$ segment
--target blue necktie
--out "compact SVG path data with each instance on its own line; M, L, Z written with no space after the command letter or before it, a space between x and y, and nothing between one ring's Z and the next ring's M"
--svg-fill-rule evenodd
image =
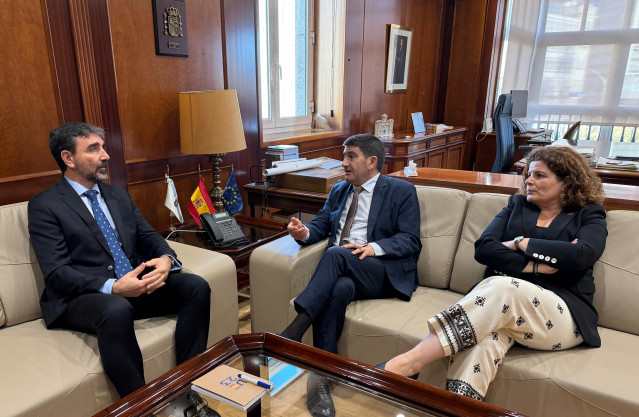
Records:
M130 263L121 247L120 243L99 204L97 198L97 191L93 190L87 190L84 194L89 198L96 222L106 239L115 262L116 277L120 278L132 270L131 264Z

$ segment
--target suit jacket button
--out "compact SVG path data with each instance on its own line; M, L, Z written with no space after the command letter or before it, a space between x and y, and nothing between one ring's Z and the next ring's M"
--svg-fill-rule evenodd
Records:
M113 266L111 265L110 265L106 268L110 271L113 270Z
M551 263L555 264L557 261L557 259L556 258L552 258L551 261Z
M550 261L550 256L546 256L545 259L545 261Z
M533 253L533 257L538 258L539 255L537 253Z

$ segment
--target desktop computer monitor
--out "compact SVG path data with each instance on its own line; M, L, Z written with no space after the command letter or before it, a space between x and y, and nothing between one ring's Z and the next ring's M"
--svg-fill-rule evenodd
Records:
M512 102L513 107L512 110L512 118L525 118L527 115L528 93L528 90L511 90Z

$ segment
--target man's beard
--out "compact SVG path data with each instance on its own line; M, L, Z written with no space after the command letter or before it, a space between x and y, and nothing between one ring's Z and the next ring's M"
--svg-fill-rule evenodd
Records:
M82 177L89 181L93 183L97 183L105 181L109 179L108 171L106 171L107 166L106 162L98 166L93 172L89 172L82 170L80 173ZM104 171L101 170L104 169Z

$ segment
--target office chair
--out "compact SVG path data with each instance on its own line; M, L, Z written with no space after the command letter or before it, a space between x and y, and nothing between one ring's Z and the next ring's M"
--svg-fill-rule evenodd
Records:
M577 145L577 140L576 136L577 136L581 121L577 121L569 127L565 134L564 133L563 139L566 139L570 145L575 146Z
M493 122L496 135L496 156L494 164L491 170L492 173L510 173L510 170L514 163L514 155L515 151L513 127L512 122L512 105L511 94L501 94L493 115Z

